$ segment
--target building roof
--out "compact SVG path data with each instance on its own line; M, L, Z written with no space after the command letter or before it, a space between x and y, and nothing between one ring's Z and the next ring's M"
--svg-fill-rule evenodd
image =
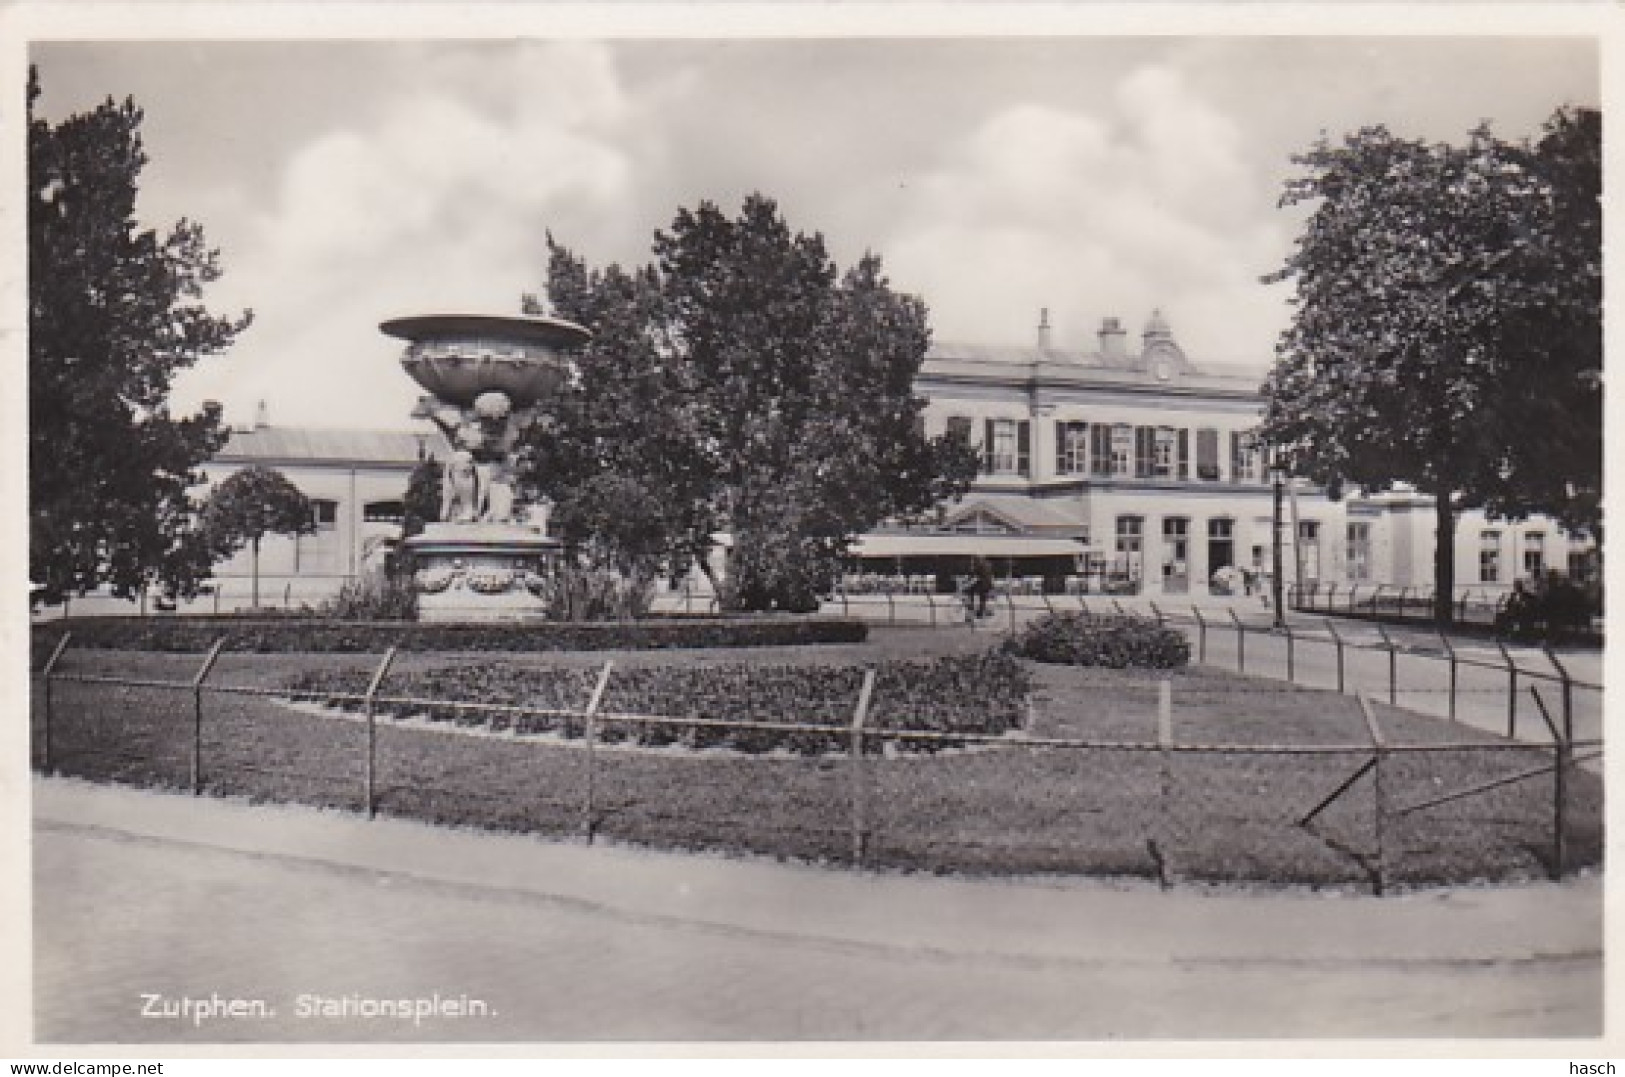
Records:
M214 458L222 462L261 462L265 461L411 465L427 454L445 460L449 448L439 431L379 431L271 426L262 426L251 429L232 431L228 442Z
M979 493L966 499L948 512L945 522L950 525L984 510L1028 531L1088 531L1088 521L1073 513L1065 510L1075 506L1061 502L1048 502L1023 494L983 494Z
M1014 535L953 534L934 532L906 532L902 533L870 533L859 537L850 550L851 556L873 558L916 556L969 556L978 554L992 558L1015 557L1072 557L1084 553L1086 549L1081 543L1070 539L1042 538Z

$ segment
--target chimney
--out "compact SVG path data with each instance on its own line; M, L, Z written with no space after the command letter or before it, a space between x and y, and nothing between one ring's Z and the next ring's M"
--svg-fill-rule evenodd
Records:
M1105 317L1098 334L1100 352L1104 360L1111 364L1126 360L1126 334L1122 327L1120 320L1116 317Z
M1040 350L1047 352L1051 347L1051 328L1048 308L1041 308L1040 320L1037 330L1037 345Z
M253 428L257 430L269 427L268 409L266 401L262 398L257 405Z

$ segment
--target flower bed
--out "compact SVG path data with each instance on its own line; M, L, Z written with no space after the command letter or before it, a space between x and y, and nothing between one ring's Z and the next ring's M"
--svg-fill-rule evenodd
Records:
M605 742L723 748L753 754L781 750L806 755L848 750L850 725L860 695L864 669L858 666L724 666L644 666L615 672L601 703L597 738ZM538 669L499 665L458 665L392 676L379 693L379 709L398 717L413 716L528 734L549 732L582 737L585 711L597 674L589 669ZM1019 662L1006 655L996 653L916 662L895 661L879 664L866 725L868 729L999 735L1021 726L1031 679ZM369 675L359 669L302 672L287 683L288 695L358 709ZM954 739L870 739L865 747L875 753L891 742L903 751L932 751L965 743ZM841 731L702 724L716 722L840 727ZM545 713L492 710L466 704L524 707Z
M629 622L446 624L399 622L342 622L316 618L256 619L187 616L150 618L122 617L76 618L33 627L34 668L38 669L65 631L71 631L75 648L204 653L222 636L228 637L227 650L239 652L381 653L392 645L413 651L482 651L497 652L769 646L863 642L869 630L861 621L830 618L668 618Z

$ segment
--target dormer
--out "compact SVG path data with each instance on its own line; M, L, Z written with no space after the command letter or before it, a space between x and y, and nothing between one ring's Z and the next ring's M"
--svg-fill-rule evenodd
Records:
M1170 324L1160 309L1154 309L1143 332L1140 367L1158 382L1169 382L1190 369L1188 360L1175 339Z

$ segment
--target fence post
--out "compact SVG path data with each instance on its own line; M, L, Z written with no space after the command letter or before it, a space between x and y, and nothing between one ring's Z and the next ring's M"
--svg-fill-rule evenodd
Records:
M1336 650L1337 690L1339 694L1344 694L1345 687L1344 643L1333 622L1329 618L1324 621L1333 640Z
M1387 754L1386 741L1368 697L1360 694L1358 700L1374 750L1374 828L1377 848L1376 853L1375 896L1383 896L1385 888L1386 870L1385 819L1387 805L1383 763Z
M1330 613L1335 603L1335 599L1338 588L1337 582L1330 582L1328 587L1324 609Z
M1295 637L1290 624L1286 624L1282 626L1286 634L1287 642L1287 674L1289 684L1295 684Z
M1119 600L1114 597L1111 601L1115 610L1118 615L1126 615L1126 611Z
M191 759L191 789L194 796L200 795L202 788L202 698L204 681L209 676L228 638L223 636L216 640L206 657L203 665L192 680L193 704L193 729Z
M1010 629L1012 633L1016 631L1017 627L1016 606L1014 602L1014 596L1007 591L1005 595L1010 617Z
M1529 689L1541 716L1553 738L1554 750L1554 801L1552 859L1551 876L1553 880L1559 880L1563 877L1566 858L1566 772L1572 753L1570 741L1551 719L1548 709L1536 686L1531 685Z
M1352 613L1356 606L1356 598L1358 591L1358 584L1351 584L1348 595L1347 606L1348 610ZM1333 612L1329 607L1327 612Z
M221 584L217 582L212 588L213 608L213 614L218 615L220 611Z
M1047 590L1041 586L1040 592L1040 596L1044 603L1048 614L1053 615L1055 611L1053 603Z
M615 663L610 659L605 662L593 689L584 713L585 723L584 733L587 762L586 786L583 813L583 827L586 843L591 845L595 835L596 793L595 749L597 716Z
M1454 724L1457 720L1458 670L1458 658L1453 646L1445 632L1441 629L1438 634L1442 645L1447 653L1449 665L1448 719Z
M1172 750L1173 740L1171 679L1163 678L1158 683L1158 739L1162 768L1161 796L1163 845L1159 859L1159 881L1163 889L1169 889L1170 881L1167 865L1173 830L1172 800L1173 792Z
M55 668L68 646L71 639L71 632L64 632L42 670L44 681L43 691L42 772L48 776L53 773L53 697L52 679Z
M862 866L866 857L867 833L866 786L864 772L864 730L871 702L875 679L875 671L869 668L865 672L858 702L854 711L850 732L849 755L850 794L852 815L851 854L854 865Z
M1389 663L1389 702L1391 706L1397 706L1397 648L1382 623L1378 620L1376 627L1388 653Z
M1467 618L1467 611L1470 595L1470 589L1464 589L1459 606L1459 611L1458 620L1466 624Z
M1562 723L1563 739L1567 742L1573 742L1573 732L1572 679L1565 666L1551 649L1550 645L1546 645L1543 649L1548 660L1557 671L1561 680L1563 725Z
M1235 626L1237 634L1238 672L1245 672L1245 629L1234 608L1230 608L1228 612Z
M1154 600L1150 600L1148 603L1159 626L1165 625L1165 616Z
M930 622L931 627L935 627L937 623L936 610L936 606L933 595L932 590L928 590L923 593L928 605Z
M365 796L367 817L371 819L376 817L376 722L375 701L377 692L399 649L396 645L389 648L373 675L365 696L365 715L367 735L367 748L365 774Z
M1207 625L1198 606L1193 603L1192 611L1199 627L1198 639L1199 645L1198 658L1200 663L1205 663L1206 651L1206 639Z
M1509 678L1507 722L1507 739L1515 739L1516 731L1518 676L1518 669L1503 641L1497 639L1495 642L1506 664Z

